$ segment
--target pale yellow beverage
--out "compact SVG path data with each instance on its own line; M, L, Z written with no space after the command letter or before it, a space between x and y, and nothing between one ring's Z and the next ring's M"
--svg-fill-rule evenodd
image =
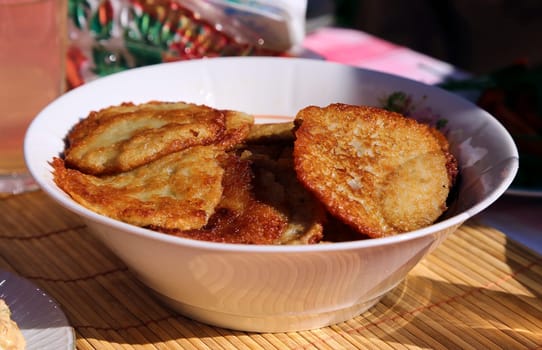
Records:
M66 0L0 0L0 174L25 173L23 154L23 140L25 132L30 122L40 110L63 92L67 31L66 33L67 7Z

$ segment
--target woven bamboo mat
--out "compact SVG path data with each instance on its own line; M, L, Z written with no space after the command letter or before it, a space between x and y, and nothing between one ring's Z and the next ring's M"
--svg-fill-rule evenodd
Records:
M457 349L484 349L488 348L521 349L542 348L542 258L493 229L470 222L464 225L410 273L407 279L369 311L344 323L312 331L267 334L247 333L213 327L190 320L161 305L131 274L124 265L90 234L80 220L51 201L41 191L0 199L0 268L12 271L34 282L60 303L76 334L77 349L359 349Z

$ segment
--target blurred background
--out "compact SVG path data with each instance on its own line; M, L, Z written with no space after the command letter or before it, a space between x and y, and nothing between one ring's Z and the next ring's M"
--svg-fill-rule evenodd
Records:
M99 75L101 76L132 67L176 60L223 55L249 55L276 54L301 41L303 37L323 27L338 27L356 29L397 45L405 47L447 63L474 75L483 74L519 62L542 66L542 0L305 0L287 0L258 2L231 0L202 1L198 0L68 0L70 45L68 65L69 86L74 87ZM288 16L279 16L287 10Z
M475 74L486 73L518 61L526 61L531 64L540 64L542 60L542 0L411 0L407 1L395 0L308 0L307 15L307 29L308 33L322 26L334 26L358 29L396 44L404 46L452 64L457 67Z

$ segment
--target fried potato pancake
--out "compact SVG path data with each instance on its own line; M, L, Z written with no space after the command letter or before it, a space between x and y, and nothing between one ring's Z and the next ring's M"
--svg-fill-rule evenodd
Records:
M214 213L204 228L189 230L167 229L153 226L152 229L174 235L202 240L227 243L291 245L296 244L316 244L323 238L323 223L326 217L324 208L298 181L293 168L292 143L290 147L273 145L254 145L240 149L241 156L239 160L234 153L229 153L220 161L225 171L223 182L223 196Z
M199 228L206 224L222 197L223 190L222 181L224 171L218 159L224 151L220 147L206 146L196 146L185 150L173 153L130 171L114 175L99 177L68 168L63 160L59 158L53 159L54 177L56 184L78 202L88 208L100 214L138 226L153 226L186 230Z
M243 139L248 133L253 121L252 117L241 112L221 111L205 106L179 102L175 103L154 101L138 105L127 103L93 112L86 118L80 121L67 136L68 147L65 151L65 160L68 167L77 169L85 173L95 175L107 175L129 171L166 155L194 146L222 143L224 147L229 147Z
M323 227L326 217L325 209L322 205L298 180L293 165L293 144L284 146L274 145L253 145L246 148L243 156L250 160L255 174L254 186L256 195L258 199L276 208L286 216L288 224L275 244L312 244L320 242L323 236Z
M143 104L126 103L93 112L74 126L67 136L64 158L56 157L51 161L55 183L76 201L95 212L115 219L168 234L206 241L249 244L309 244L387 236L423 227L432 223L446 210L446 199L458 173L457 162L450 152L446 138L437 130L395 113L372 107L333 104L323 108L311 106L300 111L293 122L254 124L253 116L232 110L219 110L196 104L153 101Z
M295 122L298 126L294 148L294 164L300 181L316 195L332 214L362 233L371 237L382 237L417 229L432 224L446 209L446 200L451 186L450 157L443 144L445 138L435 137L435 130L428 126L396 113L373 107L338 104L332 104L323 108L312 106L304 108L297 114Z
M277 244L287 225L287 219L282 213L272 206L258 201L254 195L252 181L253 175L249 161L241 159L233 153L228 153L221 157L221 165L225 171L223 179L223 195L208 223L202 228L189 230L175 229L153 226L151 228L158 231L183 237L201 240L226 243L257 244Z

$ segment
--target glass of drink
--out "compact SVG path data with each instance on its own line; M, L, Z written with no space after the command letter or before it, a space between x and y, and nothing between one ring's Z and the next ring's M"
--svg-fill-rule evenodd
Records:
M36 188L36 185L26 170L23 155L23 141L25 132L30 122L40 110L64 91L65 85L65 64L67 33L67 0L0 0L0 195L17 193Z

